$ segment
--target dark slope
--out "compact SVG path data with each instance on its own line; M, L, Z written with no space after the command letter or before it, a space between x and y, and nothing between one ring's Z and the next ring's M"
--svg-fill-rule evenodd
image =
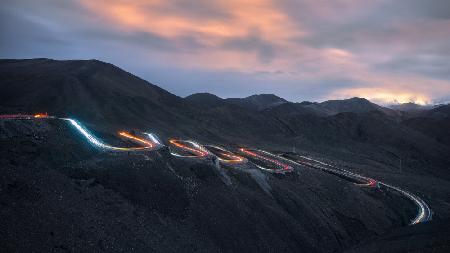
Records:
M402 122L403 126L404 125L421 132L426 135L445 145L450 146L450 105L443 105L432 109L428 111L423 111L419 116L407 119Z
M363 252L367 253L374 252L432 252L434 253L439 252L450 252L450 231L448 228L450 221L446 220L447 221L439 222L431 221L430 223L422 224L415 226L402 228L392 231L387 234L363 242L359 245L345 252Z
M312 252L325 252L340 251L369 236L380 235L390 227L405 224L409 220L401 215L399 209L403 204L406 212L413 211L408 202L394 196L386 197L380 192L357 187L346 181L337 181L334 177L312 170L303 169L288 175L265 174L250 166L243 170L213 167L211 161L182 160L169 156L166 150L141 153L101 153L92 148L68 125L56 120L24 121L5 121L0 122L0 153L1 157L0 198L1 203L0 247L7 251L30 251L45 252L62 250L80 252L121 252L125 251L150 252L217 252L221 251L270 252L297 252L301 250Z
M216 107L223 106L227 104L224 100L217 96L209 93L198 93L185 97L185 100L189 103L193 105L201 108L204 107L212 108Z
M328 116L328 114L323 111L312 106L309 106L312 104L296 103L284 103L284 104L270 108L265 109L264 112L270 114L274 116L301 116L305 115L318 116Z

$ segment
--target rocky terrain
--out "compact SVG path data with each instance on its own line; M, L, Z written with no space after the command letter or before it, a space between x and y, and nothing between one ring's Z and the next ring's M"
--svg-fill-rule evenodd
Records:
M224 99L205 93L181 98L112 65L94 60L86 61L57 61L46 59L28 60L0 60L0 114L47 112L51 115L74 118L82 122L103 139L114 142L117 130L137 130L154 132L164 140L170 137L195 139L204 144L256 147L274 152L293 151L408 189L425 200L435 213L431 222L414 226L406 226L415 213L415 206L400 196L379 190L357 187L352 183L312 169L300 167L285 175L265 173L250 164L239 168L223 166L217 167L209 159L183 159L170 156L166 148L153 152L119 153L102 152L87 144L69 125L57 120L0 120L1 183L0 196L2 222L0 247L9 251L98 251L111 252L188 251L221 252L226 251L271 252L275 251L352 252L384 250L445 252L450 244L450 233L443 224L449 224L450 210L450 176L449 105L411 112L382 107L360 98L337 101L292 103L272 95L259 95L238 99Z

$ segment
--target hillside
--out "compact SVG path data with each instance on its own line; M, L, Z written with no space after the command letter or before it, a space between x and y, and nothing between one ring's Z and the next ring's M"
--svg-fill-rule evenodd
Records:
M205 250L210 252L243 250L251 252L270 251L295 252L299 249L317 252L339 251L368 236L382 233L391 227L405 225L415 209L407 201L394 195L387 199L381 193L354 186L350 182L338 181L332 176L317 171L304 169L288 174L265 174L250 164L240 170L225 166L221 168L215 167L210 160L193 160L181 159L171 156L166 149L144 153L108 153L100 152L78 137L71 127L59 120L4 121L0 122L1 187L2 221L0 228L0 247L5 250L32 251L72 250L77 251L157 251L172 252ZM406 215L398 214L399 209L405 208ZM349 208L356 201L361 204Z
M396 195L364 188L322 172L303 167L284 175L263 172L253 165L238 167L226 166L219 168L210 160L179 159L170 155L167 149L145 153L102 153L81 140L68 125L50 119L24 121L4 120L0 121L1 182L3 231L1 248L19 248L26 252L38 245L37 251L52 251L42 245L52 245L55 249L82 251L130 251L133 247L139 251L196 251L203 248L208 252L244 250L250 252L273 251L296 252L300 249L317 252L340 252L353 247L364 248L360 243L370 239L374 242L387 240L383 235L407 223L415 208ZM448 130L448 105L425 111L416 117L402 118L397 111L385 108L360 98L333 101L292 103L273 95L265 94L236 99L223 99L212 94L202 93L182 98L172 94L113 65L95 60L58 61L47 59L0 60L0 114L47 112L51 115L75 118L106 139L113 140L118 130L135 130L156 133L166 144L168 138L194 139L203 144L214 144L231 148L248 147L283 153L289 151L315 158L346 169L400 186L423 198L432 208L436 222L448 222L450 197L450 145ZM28 235L24 231L41 229L36 235ZM87 239L92 237L92 244L82 245ZM54 239L45 244L50 233Z
M426 111L421 112L418 116L409 118L403 121L402 123L410 128L417 130L424 134L445 145L450 146L450 136L449 132L450 126L450 105L442 105Z

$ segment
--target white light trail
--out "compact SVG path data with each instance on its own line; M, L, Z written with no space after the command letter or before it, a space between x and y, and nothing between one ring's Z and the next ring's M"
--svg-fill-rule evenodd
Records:
M157 144L160 145L164 146L156 135L152 133L143 133L148 136L152 142Z
M132 151L149 149L152 147L149 147L127 148L117 147L105 144L93 135L84 127L78 122L75 120L68 118L60 118L69 122L92 144L97 147L104 149L119 151Z

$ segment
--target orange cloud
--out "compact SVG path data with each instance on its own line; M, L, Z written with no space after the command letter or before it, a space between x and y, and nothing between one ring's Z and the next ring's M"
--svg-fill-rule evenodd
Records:
M200 66L205 68L239 69L245 66L247 71L253 71L265 68L269 69L281 64L281 61L276 61L272 64L267 64L271 61L262 63L256 49L248 49L224 48L223 44L229 40L238 39L243 39L256 34L261 41L268 41L274 48L294 51L298 49L292 40L304 36L305 32L283 12L270 0L249 0L245 1L229 0L214 1L213 8L219 9L224 15L207 15L200 17L196 17L177 8L176 3L160 0L144 1L103 0L95 1L80 1L84 7L103 20L125 33L140 32L147 32L171 40L187 36L192 37L201 42L205 49L186 52L171 56L179 63L188 63L182 67ZM196 8L202 8L201 0Z
M280 70L284 73L294 73L288 78L297 78L299 82L317 80L347 80L361 85L354 89L344 87L330 92L330 98L338 97L359 96L383 102L393 101L427 103L437 92L450 93L450 83L446 81L437 81L413 75L398 75L375 72L371 67L374 58L339 48L316 47L302 42L315 31L306 30L300 22L294 19L278 6L276 0L239 0L195 1L137 0L133 1L117 0L101 0L95 1L81 0L82 5L94 15L108 24L110 29L115 29L125 34L148 33L159 37L173 44L175 48L188 48L175 52L149 51L149 57L158 54L159 61L182 68L208 70L233 70L241 72L272 72ZM337 4L320 4L314 1L305 4L305 8L310 9L322 17L337 16L331 14L337 7L347 6L350 11L357 9L354 0L339 0ZM182 38L191 38L202 45L198 47L189 47ZM286 78L280 75L276 78Z
M212 40L227 37L245 36L249 30L257 28L265 38L275 38L286 39L298 34L298 28L291 22L287 16L277 9L275 5L269 0L250 0L244 1L228 0L214 1L215 8L221 8L227 15L227 19L221 16L215 17L211 16L197 17L193 17L180 11L175 11L171 1L162 1L158 0L148 1L135 1L107 0L91 1L83 0L81 3L89 10L109 21L112 22L120 28L129 31L145 31L157 34L166 37L173 37L191 34L199 34ZM200 1L197 8L202 8L202 4Z

